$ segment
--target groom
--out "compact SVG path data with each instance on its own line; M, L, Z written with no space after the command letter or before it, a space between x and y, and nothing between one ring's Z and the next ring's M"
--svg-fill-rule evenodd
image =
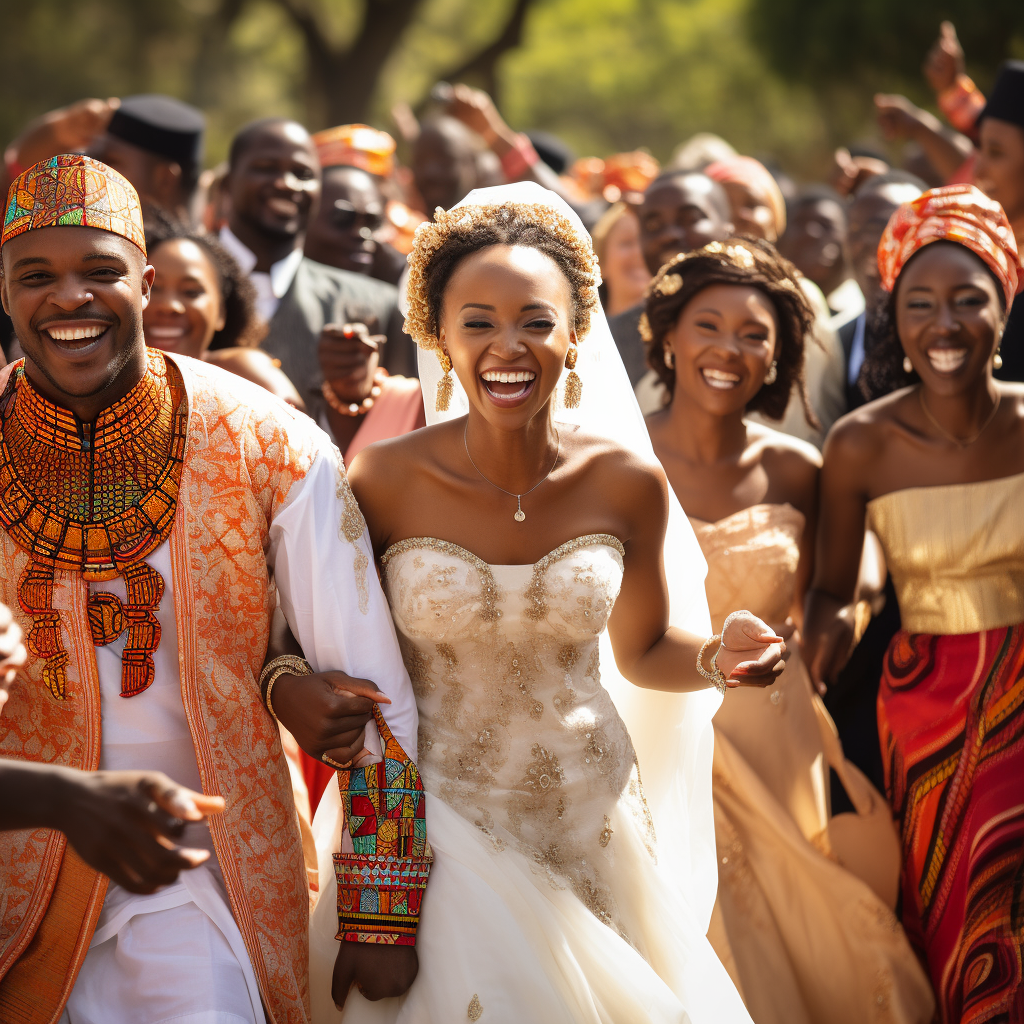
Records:
M140 862L116 885L80 859L57 831L27 830L0 835L0 1021L70 1021L74 1024L146 1024L174 1017L302 1024L308 1020L308 895L294 804L273 710L315 755L346 763L362 748L362 727L378 696L371 677L389 699L386 724L405 751L416 752L416 709L363 524L336 451L318 427L256 387L198 361L167 357L145 346L141 320L155 275L147 260L138 196L124 177L89 157L64 155L36 164L11 186L0 245L0 293L27 357L0 373L0 596L14 611L32 657L11 687L3 712L0 756L85 769L156 769L197 791L225 798L224 813L186 828L183 846L208 849L212 856L153 894L151 864ZM403 945L359 945L388 941L388 935L338 932L357 982L369 971L381 995L396 994L415 972L415 919L409 919ZM276 598L316 675L281 677L265 706L259 683ZM394 994L378 986L389 975L398 977Z

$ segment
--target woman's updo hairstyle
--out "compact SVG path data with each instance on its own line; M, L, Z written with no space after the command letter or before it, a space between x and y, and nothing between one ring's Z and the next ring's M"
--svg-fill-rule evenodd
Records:
M557 211L542 205L509 202L495 206L462 205L447 212L438 207L433 221L422 224L416 231L413 249L408 258L410 270L407 289L408 303L404 330L425 350L440 350L439 325L445 290L456 268L465 257L493 245L518 245L537 249L552 258L562 271L570 285L573 307L573 326L581 342L589 331L591 312L598 303L599 270L589 237L581 235L569 219Z
M676 371L665 364L665 337L678 320L687 304L700 292L713 285L731 285L752 287L762 292L772 304L777 319L776 380L760 389L748 405L748 411L757 411L772 419L782 419L794 387L798 388L807 421L816 427L817 421L809 403L803 372L805 341L813 328L814 314L801 289L798 271L767 241L745 237L712 242L702 248L673 258L658 271L646 291L646 309L640 320L640 333L647 347L647 361L671 396L675 391Z

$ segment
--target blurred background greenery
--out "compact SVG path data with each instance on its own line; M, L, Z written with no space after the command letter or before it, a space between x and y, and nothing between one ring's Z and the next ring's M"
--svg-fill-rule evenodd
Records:
M969 71L986 90L1001 58L1024 55L1024 0L513 0L16 0L0 0L0 19L6 38L0 70L0 142L10 141L31 117L81 97L164 91L202 107L209 117L208 164L223 157L233 131L251 118L275 114L295 115L313 129L359 119L395 131L390 112L397 101L419 108L438 79L462 80L490 89L513 128L554 131L582 156L646 147L661 160L694 131L715 131L743 152L774 159L799 180L824 175L835 145L869 141L882 145L873 121L872 96L876 91L901 91L925 107L932 101L919 69L943 17L954 21L966 51Z

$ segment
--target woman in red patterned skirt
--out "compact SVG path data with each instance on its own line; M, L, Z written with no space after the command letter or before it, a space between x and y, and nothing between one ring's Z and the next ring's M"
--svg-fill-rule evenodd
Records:
M825 449L816 575L808 603L807 645L812 674L822 686L834 678L850 649L848 616L865 528L878 535L897 591L903 627L890 644L877 703L888 793L903 837L902 915L905 928L929 969L943 1023L1024 1022L1024 511L1024 388L992 380L1003 328L1023 271L1003 209L972 186L950 186L928 192L895 212L878 247L881 277L887 291L891 341L874 352L871 372L900 389L844 418L834 427Z

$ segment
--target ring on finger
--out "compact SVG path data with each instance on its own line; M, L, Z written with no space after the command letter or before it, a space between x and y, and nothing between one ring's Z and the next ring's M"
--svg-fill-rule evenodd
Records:
M321 755L321 761L326 764L340 771L348 770L354 761L350 760L343 764L331 758L328 754L325 753Z

